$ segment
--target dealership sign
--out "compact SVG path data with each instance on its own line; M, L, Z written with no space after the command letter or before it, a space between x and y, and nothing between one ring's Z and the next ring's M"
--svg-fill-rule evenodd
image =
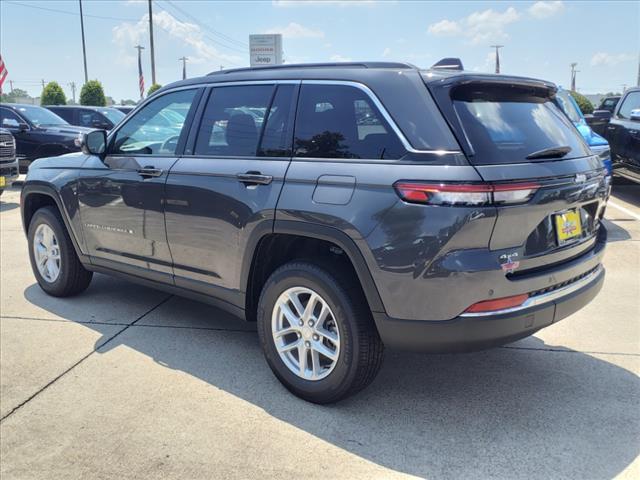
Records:
M282 64L282 34L255 34L250 36L250 66L259 66L278 65Z

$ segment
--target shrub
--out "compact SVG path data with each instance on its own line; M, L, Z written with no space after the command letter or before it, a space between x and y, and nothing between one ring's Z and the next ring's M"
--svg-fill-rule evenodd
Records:
M41 105L45 106L48 105L66 105L66 98L65 94L63 90L57 82L53 81L47 84L44 88L41 97Z
M577 103L579 107L583 114L590 114L594 111L594 107L590 100L583 95L575 91L570 91L570 93Z
M80 104L88 106L106 106L106 100L104 92L102 85L99 81L95 80L90 80L82 86L80 94Z
M147 96L151 96L153 93L163 87L162 86L162 85L155 83L151 85L148 91Z

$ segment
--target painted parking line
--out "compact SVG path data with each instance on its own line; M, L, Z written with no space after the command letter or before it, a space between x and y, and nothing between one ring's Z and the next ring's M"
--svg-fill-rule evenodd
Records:
M623 212L628 215L635 219L640 221L640 214L638 214L614 202L610 201L608 201L606 205L611 206L620 211Z

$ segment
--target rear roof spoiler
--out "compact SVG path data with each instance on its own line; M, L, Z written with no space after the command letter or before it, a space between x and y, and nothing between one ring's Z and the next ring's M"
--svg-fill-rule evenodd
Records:
M434 64L430 69L439 70L456 70L463 71L464 69L463 65L460 59L452 57L450 58L444 58Z

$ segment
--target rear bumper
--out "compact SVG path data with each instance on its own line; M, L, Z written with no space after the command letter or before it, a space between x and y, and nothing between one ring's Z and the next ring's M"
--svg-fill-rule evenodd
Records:
M537 305L522 309L489 315L477 316L462 316L446 321L395 320L382 313L373 313L380 336L387 347L407 350L437 353L471 351L502 345L528 336L543 328L561 320L581 309L597 295L604 283L605 269L601 266L577 289L568 289L566 295L557 295Z

